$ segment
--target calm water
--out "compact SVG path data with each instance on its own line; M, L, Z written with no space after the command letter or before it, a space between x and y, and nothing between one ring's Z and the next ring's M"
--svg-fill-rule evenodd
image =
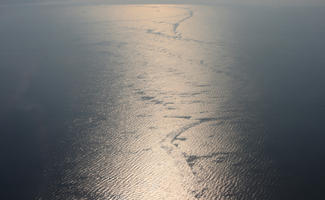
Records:
M59 3L55 4L4 4L0 6L0 62L1 182L1 199L92 200L213 199L324 199L325 135L325 7L303 7L170 5L122 5Z

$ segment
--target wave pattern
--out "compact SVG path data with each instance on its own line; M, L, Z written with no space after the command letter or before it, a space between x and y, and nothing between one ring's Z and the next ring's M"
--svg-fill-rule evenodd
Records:
M66 138L65 142L70 143L71 148L66 154L64 162L55 167L60 176L43 195L44 199L88 200L115 199L237 199L272 199L271 193L276 184L272 163L260 150L264 142L263 127L258 120L258 115L247 111L248 101L240 101L238 96L247 92L244 86L248 80L244 78L236 78L239 72L234 71L235 60L219 41L209 41L196 36L191 39L185 37L179 27L184 26L186 30L190 30L191 22L195 22L197 16L203 16L206 8L191 6L169 6L129 6L92 8L86 22L82 21L79 35L90 49L90 66L87 70L88 84L78 98L82 100L81 108L71 122L71 138ZM135 19L129 19L121 13L135 14ZM108 15L109 23L101 23ZM147 15L152 14L137 20L138 16Z

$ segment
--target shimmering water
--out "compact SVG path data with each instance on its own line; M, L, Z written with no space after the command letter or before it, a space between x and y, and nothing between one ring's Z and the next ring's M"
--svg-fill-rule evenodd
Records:
M312 7L229 6L175 5L122 5L57 3L59 4L0 5L0 78L1 98L0 102L1 138L1 199L97 200L108 199L132 200L173 199L321 199L322 177L324 177L325 153L324 143L325 97L324 61L325 41L324 9Z

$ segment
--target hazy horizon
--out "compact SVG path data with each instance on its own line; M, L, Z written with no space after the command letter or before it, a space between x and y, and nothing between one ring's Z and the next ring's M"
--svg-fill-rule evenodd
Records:
M214 5L218 5L222 4L231 5L245 5L268 6L288 6L292 7L299 6L325 6L325 1L321 0L212 0L214 1L208 0L90 0L33 0L1 0L0 4L13 3L13 4L18 3L76 3L88 3L95 4L93 3L112 4L193 4Z

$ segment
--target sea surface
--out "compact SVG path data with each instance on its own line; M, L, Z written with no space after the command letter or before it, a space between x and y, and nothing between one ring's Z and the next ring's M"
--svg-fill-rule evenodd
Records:
M299 6L269 6L222 4L209 5L167 4L132 4L114 5L103 3L75 3L63 2L56 3L0 3L0 182L1 200L159 200L163 199L242 200L275 200L324 199L325 153L325 7Z

